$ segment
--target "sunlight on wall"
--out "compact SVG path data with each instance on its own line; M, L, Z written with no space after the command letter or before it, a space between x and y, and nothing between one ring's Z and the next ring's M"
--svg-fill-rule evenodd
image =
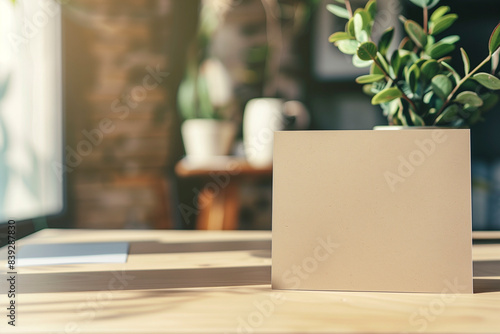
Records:
M62 195L63 183L60 170L62 155L62 106L60 34L60 9L55 0L30 0L18 1L14 6L10 1L0 0L0 183L0 223L10 219L21 219L38 217L56 213L62 209L63 203Z

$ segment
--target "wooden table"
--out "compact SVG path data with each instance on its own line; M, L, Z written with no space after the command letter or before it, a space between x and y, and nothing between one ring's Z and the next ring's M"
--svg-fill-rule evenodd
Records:
M43 243L129 241L131 245L127 264L90 264L24 267L18 268L17 297L17 325L14 329L6 324L6 309L5 248L1 249L0 333L195 333L409 333L420 332L443 333L500 333L500 233L480 233L475 236L484 239L498 238L493 243L475 244L473 249L475 293L466 295L348 292L272 291L270 284L271 260L270 255L271 233L263 231L129 231L56 230L46 229L18 242L18 247L30 243Z
M198 207L199 211L196 224L196 229L209 230L233 230L238 228L238 217L240 205L239 194L240 183L243 178L253 178L272 177L272 166L258 168L250 165L245 159L227 156L229 157L218 157L203 164L193 162L185 158L178 162L175 167L175 171L178 176L182 178L192 178L196 177L201 179L202 186L198 196Z

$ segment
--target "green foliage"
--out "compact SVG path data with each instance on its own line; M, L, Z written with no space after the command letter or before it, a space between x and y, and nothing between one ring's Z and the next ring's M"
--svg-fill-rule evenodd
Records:
M333 14L339 17L347 19L350 17L348 12L347 9L336 5L330 4L329 3L326 7L328 11L329 11Z
M328 5L327 9L336 16L346 20L345 31L333 33L328 40L338 47L341 52L352 56L354 67L370 67L369 74L356 78L356 82L363 85L363 91L372 97L372 104L380 106L391 125L415 125L419 126L432 125L459 127L469 126L482 119L483 113L492 108L500 99L496 92L500 90L500 80L496 71L496 63L492 65L492 73L477 73L482 67L493 59L493 54L500 49L500 23L493 31L489 40L486 58L474 68L471 67L469 57L464 49L460 49L464 69L456 70L449 64L450 55L455 49L460 37L455 35L441 36L459 17L450 11L450 6L437 6L440 0L408 0L423 10L423 24L401 17L406 35L395 50L391 53L394 34L393 28L386 29L378 41L372 40L372 30L377 10L376 0L370 0L364 8L353 9L349 0L337 0L338 5Z

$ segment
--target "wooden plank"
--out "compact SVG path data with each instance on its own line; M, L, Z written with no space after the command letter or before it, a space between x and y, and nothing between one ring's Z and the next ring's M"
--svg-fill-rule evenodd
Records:
M29 333L63 332L71 327L82 334L115 333L331 333L497 333L500 326L500 273L498 265L491 265L500 262L500 244L474 246L475 286L484 288L480 293L443 295L439 294L399 293L279 291L270 289L270 253L271 231L126 231L52 230L48 229L17 242L19 246L29 243L45 243L127 241L131 242L127 264L89 264L18 268L19 275L17 304L19 308L16 332ZM6 247L0 249L0 268L5 268ZM0 325L0 332L11 333L11 329L4 320ZM5 304L7 294L0 294L0 303Z

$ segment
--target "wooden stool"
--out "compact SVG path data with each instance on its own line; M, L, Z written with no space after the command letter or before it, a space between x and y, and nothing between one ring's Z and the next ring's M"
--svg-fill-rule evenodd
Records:
M227 156L229 157L217 157L212 160L202 164L193 162L186 158L182 159L176 164L175 169L177 176L184 178L193 177L197 177L202 180L203 186L198 195L198 200L199 212L196 223L196 228L206 230L234 230L238 228L238 218L240 205L239 190L241 180L245 178L272 177L272 166L261 168L252 167L245 159Z

